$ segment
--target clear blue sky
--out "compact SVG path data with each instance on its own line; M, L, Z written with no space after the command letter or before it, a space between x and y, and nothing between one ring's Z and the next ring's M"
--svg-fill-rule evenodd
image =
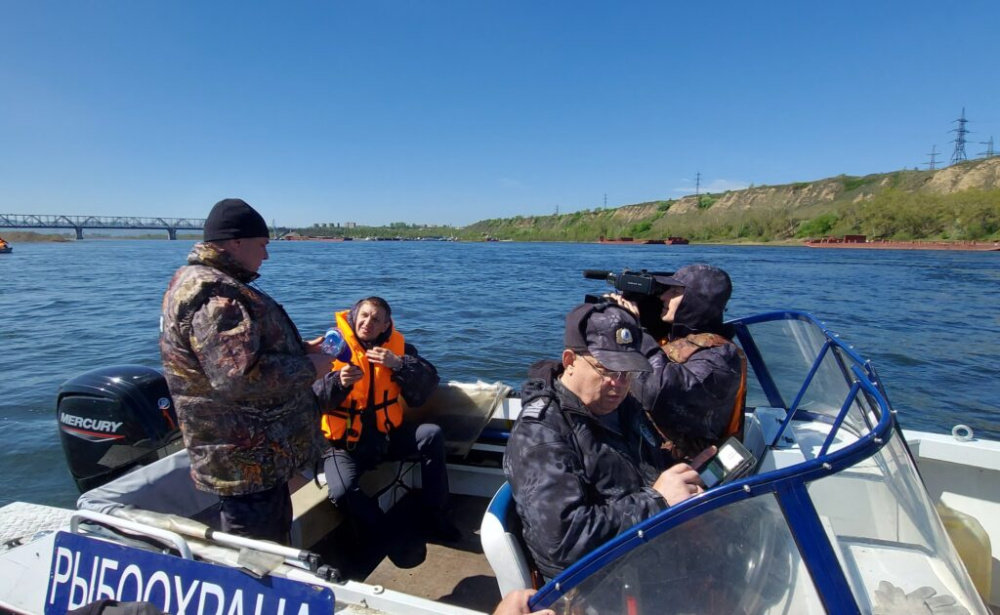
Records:
M1000 143L1000 3L995 0L879 2L481 1L236 2L210 0L0 0L0 213L204 217L216 199L242 196L278 225L301 226L319 222L468 224L481 219L579 210L620 205L691 194L699 171L703 192L811 180L843 173L857 175L923 166L934 144L945 163L952 153L955 121L964 106L970 121L969 158L983 152L991 135Z

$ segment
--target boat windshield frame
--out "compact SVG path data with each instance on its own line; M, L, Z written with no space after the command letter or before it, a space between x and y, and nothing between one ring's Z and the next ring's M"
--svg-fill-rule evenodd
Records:
M636 549L687 522L727 506L769 494L777 500L823 607L829 612L859 612L859 607L847 574L843 569L809 491L810 484L855 466L876 455L892 442L894 447L890 453L902 450L915 470L915 464L874 366L812 315L798 311L778 311L730 321L768 403L775 408L788 410L777 433L767 444L777 444L793 424L820 421L829 432L818 453L795 464L748 476L718 487L671 507L626 531L579 560L538 591L531 601L532 610L552 606L595 574ZM802 320L822 334L822 342L802 384L789 406L763 360L752 333L752 325ZM825 359L833 352L835 371L841 371L849 391L835 417L800 407L805 392ZM860 433L845 420L861 397L878 418L865 416L867 432ZM895 477L886 475L890 493L904 499L906 488L894 486ZM926 509L926 503L917 500L899 504L903 510ZM843 435L838 447L832 446L838 435ZM926 517L927 510L915 510Z

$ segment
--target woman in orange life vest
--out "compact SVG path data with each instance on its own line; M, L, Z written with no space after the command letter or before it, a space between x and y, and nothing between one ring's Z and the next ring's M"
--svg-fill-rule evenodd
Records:
M350 515L363 540L391 549L396 541L377 503L359 488L360 476L384 460L398 460L419 454L421 461L423 520L425 532L433 539L456 541L461 535L444 515L448 491L444 435L436 424L415 424L405 420L405 407L416 407L425 403L440 381L437 371L393 326L390 305L381 297L368 297L357 302L353 309L336 313L336 324L352 352L349 362L335 361L330 373L314 385L323 413L321 426L332 448L324 457L324 468L331 501Z

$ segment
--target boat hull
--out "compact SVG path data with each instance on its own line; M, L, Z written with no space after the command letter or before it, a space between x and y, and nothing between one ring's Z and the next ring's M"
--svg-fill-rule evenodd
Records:
M950 251L1000 251L1000 242L966 242L884 241L850 242L817 240L804 242L807 247L816 248L845 249L870 249L893 250L927 250Z
M627 237L623 237L615 239L610 238L600 237L597 243L613 245L687 245L690 241L683 237L673 236L664 239L635 239Z

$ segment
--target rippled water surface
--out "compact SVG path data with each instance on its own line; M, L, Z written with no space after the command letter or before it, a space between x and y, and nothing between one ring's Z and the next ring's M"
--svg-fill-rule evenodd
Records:
M730 271L735 287L728 315L734 317L785 307L812 312L876 363L904 427L943 432L960 422L972 426L978 435L1000 439L1000 253L909 251L830 250L789 247L629 246L571 244L383 242L297 243L275 242L258 284L285 306L305 337L319 335L332 322L332 313L369 294L381 294L391 303L398 328L438 367L444 379L502 381L518 386L529 364L540 358L555 357L561 349L563 315L587 293L604 292L605 284L581 278L581 269L671 269L693 262L709 262ZM0 432L4 436L0 463L0 504L16 500L70 506L78 494L63 461L55 423L55 396L61 382L88 369L120 363L159 366L157 339L160 303L165 286L190 249L191 241L88 240L57 244L18 244L13 254L0 256Z

